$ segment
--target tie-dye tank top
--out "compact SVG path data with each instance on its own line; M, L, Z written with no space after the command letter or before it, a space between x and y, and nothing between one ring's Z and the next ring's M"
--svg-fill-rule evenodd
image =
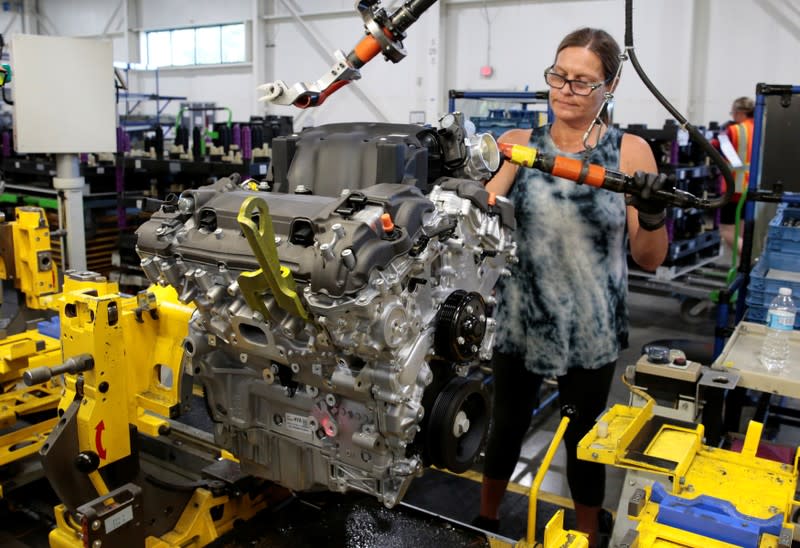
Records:
M497 350L521 355L527 368L535 373L562 376L570 367L597 368L617 359L620 350L628 346L626 205L624 195L558 178L533 169L520 168L508 197L516 208L517 228L515 232L519 261L512 269L512 276L502 280L498 287L497 332ZM622 131L610 127L589 157L589 162L618 170ZM533 129L530 144L544 153L580 158L582 154L565 153L558 150L551 139L549 126Z

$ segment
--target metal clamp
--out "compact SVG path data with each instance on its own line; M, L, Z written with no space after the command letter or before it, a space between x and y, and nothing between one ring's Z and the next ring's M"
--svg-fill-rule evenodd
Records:
M23 381L28 387L47 382L53 377L63 374L74 374L85 371L90 370L94 368L94 358L89 354L80 354L66 360L63 364L52 367L43 366L30 369L23 373Z

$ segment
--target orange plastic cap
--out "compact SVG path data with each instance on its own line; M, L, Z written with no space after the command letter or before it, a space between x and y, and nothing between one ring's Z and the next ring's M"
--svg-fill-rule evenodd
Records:
M395 226L391 217L390 213L385 213L381 215L381 221L384 232L390 233L394 230Z

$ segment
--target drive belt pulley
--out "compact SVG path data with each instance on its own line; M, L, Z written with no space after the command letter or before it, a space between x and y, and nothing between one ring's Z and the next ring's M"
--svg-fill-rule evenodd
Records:
M426 449L432 465L459 473L469 470L480 451L487 432L489 419L489 401L482 380L478 378L453 377L437 396L428 419L426 441Z
M437 314L435 327L434 346L438 356L452 362L463 362L472 360L477 357L481 345L486 331L486 305L480 293L457 290L450 294L441 306Z

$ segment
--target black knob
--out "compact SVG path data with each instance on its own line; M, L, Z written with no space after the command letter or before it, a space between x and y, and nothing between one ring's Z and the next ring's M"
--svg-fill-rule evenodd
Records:
M76 456L74 463L77 469L84 474L88 474L97 470L99 466L100 460L98 454L92 451L83 451Z

